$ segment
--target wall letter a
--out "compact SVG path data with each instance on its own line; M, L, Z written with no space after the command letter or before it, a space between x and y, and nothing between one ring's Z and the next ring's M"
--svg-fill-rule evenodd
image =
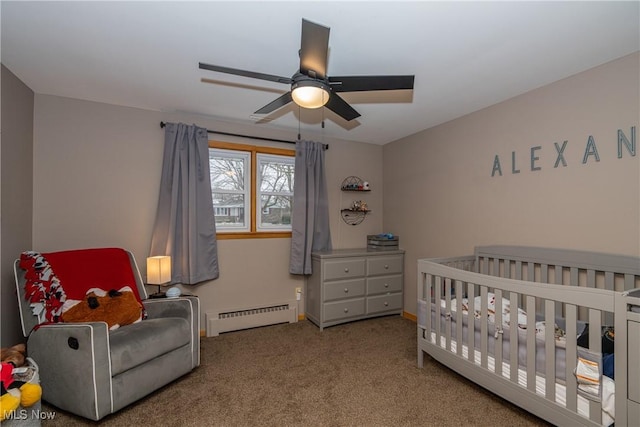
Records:
M492 173L491 175L493 178L497 170L499 176L502 176L501 166L500 165L499 157L497 154L494 159Z
M600 160L595 143L593 136L589 135L588 139L582 163L586 164L589 156L592 155L595 157L596 162L599 162Z

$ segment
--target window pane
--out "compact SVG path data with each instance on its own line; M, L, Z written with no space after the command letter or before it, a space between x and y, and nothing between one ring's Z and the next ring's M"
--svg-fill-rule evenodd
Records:
M292 196L279 196L262 194L260 198L260 226L267 228L277 228L290 227L291 223L291 218Z
M214 210L215 214L216 226L229 227L245 227L245 198L243 194L223 194L212 192Z
M294 175L294 165L289 162L285 163L272 160L260 160L260 192L293 193Z
M244 191L245 185L245 161L243 158L219 157L210 152L210 167L211 185L214 190Z

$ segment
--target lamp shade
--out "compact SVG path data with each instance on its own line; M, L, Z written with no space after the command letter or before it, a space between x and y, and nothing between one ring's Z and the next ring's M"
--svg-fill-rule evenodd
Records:
M171 256L154 256L147 258L147 283L152 284L159 285L167 283L171 281Z
M312 80L302 80L304 81L297 82L292 85L292 91L291 95L294 102L301 107L312 109L321 107L326 104L329 98L329 93L326 85L320 82Z

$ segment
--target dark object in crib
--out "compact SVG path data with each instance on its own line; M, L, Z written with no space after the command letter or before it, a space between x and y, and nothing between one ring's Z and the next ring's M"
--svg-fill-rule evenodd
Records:
M614 354L614 339L615 335L613 326L603 326L600 334L602 338L601 345L601 350L603 354ZM584 348L589 348L589 324L586 324L584 330L577 339L577 345Z

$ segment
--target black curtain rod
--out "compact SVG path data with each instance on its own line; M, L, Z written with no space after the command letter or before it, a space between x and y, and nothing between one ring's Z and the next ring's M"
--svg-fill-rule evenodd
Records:
M290 144L294 144L297 142L293 141L270 138L254 136L245 135L233 133L224 132L220 131L207 130L208 133L239 137L249 138L268 141L286 143ZM161 121L160 123L160 127L163 128L165 127L166 123ZM325 149L329 148L328 144L324 144Z

